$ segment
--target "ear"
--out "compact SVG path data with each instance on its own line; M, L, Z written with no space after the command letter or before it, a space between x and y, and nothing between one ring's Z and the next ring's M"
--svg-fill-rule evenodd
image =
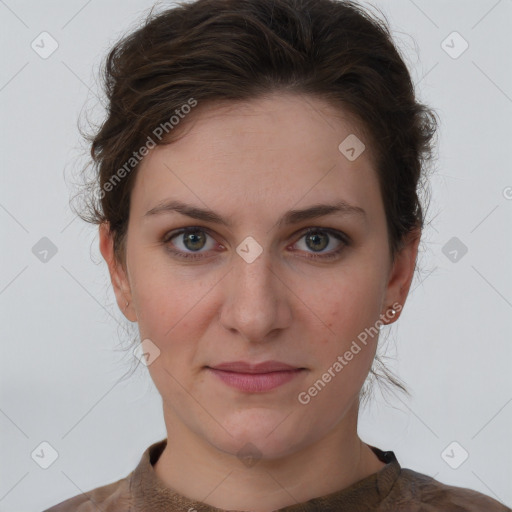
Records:
M397 320L405 304L414 274L416 263L419 243L421 238L421 229L415 229L409 233L405 240L403 247L397 252L389 274L388 279L382 313L385 324L392 323ZM392 307L397 313L393 316L389 315Z
M99 243L100 251L108 266L111 280L117 303L119 308L127 319L132 322L136 322L137 319L133 305L131 290L127 273L122 264L116 260L114 253L114 247L112 234L110 230L109 224L106 222L99 225Z

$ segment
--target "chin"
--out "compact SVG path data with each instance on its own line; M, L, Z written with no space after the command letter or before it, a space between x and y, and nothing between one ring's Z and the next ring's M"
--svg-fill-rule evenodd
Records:
M237 416L221 422L224 428L217 425L216 434L212 436L211 430L204 434L212 445L222 451L238 457L251 457L265 459L276 459L288 455L296 450L300 444L304 444L304 436L297 427L296 418L294 422L291 417L287 421L287 414L278 411L266 409L253 410L246 413L238 412Z

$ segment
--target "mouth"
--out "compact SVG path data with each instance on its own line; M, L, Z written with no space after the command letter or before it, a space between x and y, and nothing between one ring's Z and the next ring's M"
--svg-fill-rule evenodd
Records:
M257 364L252 364L238 361L240 362L223 363L214 367L204 367L207 371L216 377L225 384L241 391L251 393L266 392L279 387L293 380L307 371L306 368L300 368L278 362L273 361Z

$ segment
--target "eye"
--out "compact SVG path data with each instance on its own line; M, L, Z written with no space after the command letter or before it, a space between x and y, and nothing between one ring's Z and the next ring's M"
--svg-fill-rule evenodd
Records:
M309 228L294 245L301 251L308 253L306 258L313 259L321 259L326 260L338 257L345 248L350 245L350 238L341 231L325 228ZM204 253L215 249L216 243L214 238L204 228L196 227L188 227L170 232L164 236L163 243L166 244L167 250L177 257L187 259L199 259L205 257ZM336 246L329 251L324 250L333 245ZM224 246L217 244L221 248ZM333 244L334 240L338 243Z
M351 245L348 236L339 231L326 228L309 228L294 245L297 246L303 246L298 248L310 254L305 257L312 259L330 259L339 256L346 246ZM323 251L328 247L333 245L333 241L336 241L335 247L328 251ZM299 242L304 239L304 242ZM310 250L314 251L311 254Z
M215 246L215 241L204 229L197 227L189 227L168 233L164 238L163 242L167 245L169 251L175 255L184 258L194 259L201 258L203 253L214 248ZM208 243L208 238L210 238L213 242ZM172 242L175 238L177 242ZM206 248L206 251L200 251ZM195 253L198 253L196 257Z

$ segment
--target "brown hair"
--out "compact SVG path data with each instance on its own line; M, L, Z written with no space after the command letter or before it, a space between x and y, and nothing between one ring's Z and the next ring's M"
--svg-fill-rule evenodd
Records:
M424 214L418 192L425 191L427 164L432 158L433 140L437 125L435 112L417 101L409 72L393 41L386 23L370 14L353 1L319 0L195 0L155 14L151 12L142 26L117 42L108 55L103 68L103 80L108 103L106 119L97 133L90 138L94 177L86 197L86 208L78 214L86 221L98 224L107 221L112 232L117 259L124 261L124 242L129 217L130 197L141 149L151 140L153 144L170 143L177 132L172 118L180 118L180 128L187 124L186 113L195 104L203 105L220 101L244 101L275 92L299 93L318 97L356 119L369 143L379 181L387 220L390 253L393 258L411 232L424 226ZM154 132L165 126L165 137L158 138ZM403 386L384 370L388 379L404 390Z

